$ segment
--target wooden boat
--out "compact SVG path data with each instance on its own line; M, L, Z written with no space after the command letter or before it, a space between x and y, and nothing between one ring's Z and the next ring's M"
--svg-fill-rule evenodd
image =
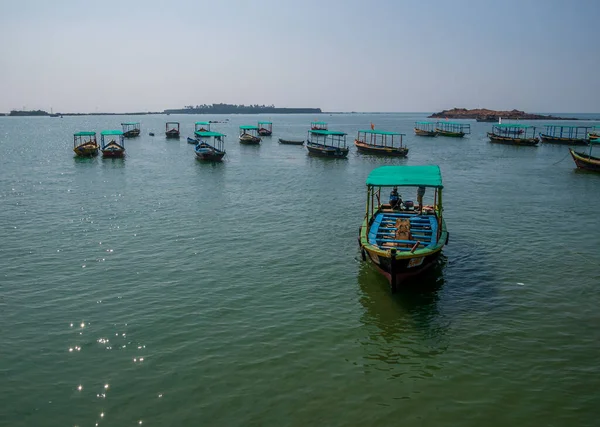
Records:
M121 123L123 131L123 136L126 138L137 137L139 136L141 131L140 128L140 123L138 122L129 122L127 123Z
M304 144L304 140L288 140L280 138L278 139L279 143L289 145L302 145Z
M426 121L416 121L415 124L414 131L417 136L437 137L438 133L435 129L435 123Z
M405 134L376 130L373 129L369 130L363 130L359 131L357 137L354 142L358 152L362 153L389 156L402 157L406 157L408 153L409 149L403 145L402 141Z
M272 134L272 122L266 121L259 121L258 124L258 135L263 136L271 136Z
M198 142L194 149L197 160L217 162L222 160L226 153L224 146L225 135L217 132L208 131L204 132L199 131L195 133Z
M310 130L308 133L308 138L306 144L309 154L322 157L337 158L343 158L347 157L349 150L346 144L346 133L340 131L320 130Z
M443 217L442 196L443 187L440 169L435 165L428 166L384 166L374 169L366 179L367 191L366 215L359 231L359 241L362 259L370 261L381 274L387 278L393 292L407 279L423 272L435 264L444 246L448 241L448 234ZM413 201L403 201L397 191L398 187L414 187L415 193L423 195L427 188L433 188L433 205L421 205L422 209L415 208ZM393 188L392 194L397 194L393 204L384 202L382 192L385 189Z
M467 134L470 134L470 124L452 122L444 121L438 121L436 124L436 130L439 136L456 137L463 137Z
M198 142L199 141L195 138L193 138L187 137L187 143L196 145Z
M600 139L595 139L590 141L590 148L588 153L578 152L570 148L569 147L569 151L577 167L581 169L596 172L600 172L600 158L592 156L592 150L595 144L600 144Z
M554 125L546 125L545 133L539 133L539 136L542 142L551 143L573 145L585 145L589 144L588 130L592 128L589 126L576 126Z
M539 140L535 135L535 127L527 125L515 124L497 124L492 127L492 132L488 132L487 135L491 142L512 145L534 146L538 144Z
M240 126L239 129L240 129L239 142L243 144L250 145L257 145L261 143L261 139L258 135L258 126Z
M180 123L178 122L168 122L166 123L165 132L166 138L175 138L179 139L180 137Z
M194 132L209 132L210 130L210 128L211 122L203 121L202 122L198 121L200 122L195 122L195 125Z
M106 130L101 132L101 149L103 157L108 158L119 158L124 157L125 153L124 140L124 133L119 130Z
M155 136L155 135L152 131L151 133L150 131L149 136Z
M588 135L588 139L591 141L593 141L600 140L600 126L594 126L591 131Z
M318 121L314 121L316 122L311 122L311 130L326 130L328 129L328 125L326 122Z
M74 133L74 146L73 150L77 156L82 157L92 157L97 155L99 148L96 137L96 132L86 131Z

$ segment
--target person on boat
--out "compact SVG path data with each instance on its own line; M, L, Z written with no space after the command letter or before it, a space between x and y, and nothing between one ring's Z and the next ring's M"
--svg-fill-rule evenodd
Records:
M397 187L394 187L390 194L389 201L389 202L391 209L394 209L399 208L402 202L400 195L399 196Z
M423 186L419 186L417 190L417 202L418 204L419 214L422 214L423 202L423 197L425 194L426 188Z

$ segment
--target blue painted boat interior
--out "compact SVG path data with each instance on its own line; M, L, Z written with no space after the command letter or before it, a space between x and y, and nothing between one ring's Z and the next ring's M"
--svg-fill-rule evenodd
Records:
M416 213L378 213L375 217L369 229L368 240L370 244L376 246L381 249L387 250L393 247L400 251L409 251L418 241L422 244L417 249L421 249L435 246L437 242L437 219L435 215L420 215ZM397 228L396 221L403 218L410 220L410 232L412 236L412 240L396 240L395 237ZM400 244L407 245L406 247L394 245L393 246L385 245L383 243L394 244Z

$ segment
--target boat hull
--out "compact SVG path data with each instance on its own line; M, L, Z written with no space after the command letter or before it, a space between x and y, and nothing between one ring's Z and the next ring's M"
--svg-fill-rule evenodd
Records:
M123 133L123 136L126 138L138 137L140 135L140 131L139 129L135 129Z
M569 149L571 155L577 167L577 168L589 171L600 172L600 158L594 157L584 153L579 152Z
M348 154L349 150L347 147L338 147L312 143L308 142L306 146L308 150L309 154L316 156L322 157L333 158L346 158Z
M452 137L461 138L465 136L465 133L463 132L455 132L445 131L440 129L436 129L437 134L441 136Z
M304 140L300 141L288 140L286 140L279 138L279 143L287 145L302 145L304 144Z
M253 136L240 136L238 141L242 144L249 145L259 145L261 141L261 138Z
M125 148L115 142L111 142L101 149L103 158L120 158L124 157L125 153Z
M435 137L439 134L435 131L427 131L415 128L414 127L414 131L417 136Z
M367 144L359 140L355 140L354 142L357 149L359 153L378 155L385 156L402 157L406 157L408 153L409 149L405 147L389 147L373 145Z
M271 136L273 132L266 129L259 129L258 132L259 135L262 136Z
M219 151L215 149L203 148L196 148L195 153L197 160L204 161L218 162L222 160L225 154L225 151Z
M99 149L98 145L96 144L83 144L73 149L74 153L79 157L92 157L97 156Z
M505 136L501 136L493 134L488 131L487 135L491 142L509 145L532 146L536 146L540 140L537 138L514 138Z
M166 138L171 139L178 139L180 138L180 134L179 131L175 131L177 132L165 132Z
M393 269L392 266L392 256L386 257L373 253L366 248L364 250L367 260L386 278L393 292L406 281L425 272L435 265L438 260L441 253L441 249L428 255L406 259L395 259ZM420 265L411 266L410 263Z
M187 143L192 144L198 144L198 140L188 137L187 139Z
M540 133L539 136L541 141L545 143L549 143L569 145L589 145L589 139L573 139L558 137L553 136Z

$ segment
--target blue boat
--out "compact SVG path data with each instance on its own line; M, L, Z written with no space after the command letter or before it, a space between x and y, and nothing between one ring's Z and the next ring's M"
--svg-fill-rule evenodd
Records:
M224 140L226 135L217 132L205 131L198 131L194 133L197 137L197 144L195 147L195 153L198 160L217 162L222 160L226 153L224 149Z

